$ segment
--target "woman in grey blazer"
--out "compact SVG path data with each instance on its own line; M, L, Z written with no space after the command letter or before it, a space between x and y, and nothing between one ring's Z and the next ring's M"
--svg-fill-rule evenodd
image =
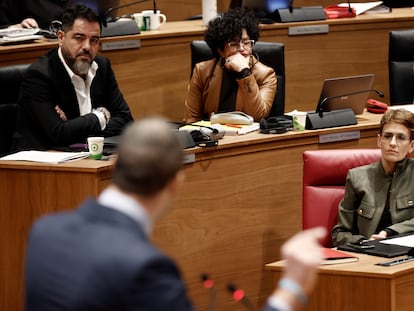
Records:
M339 206L338 224L332 229L333 244L338 245L368 239L380 239L395 235L414 231L414 185L413 181L414 171L414 159L407 158L409 154L413 152L414 148L413 132L414 126L414 114L404 109L395 110L391 109L383 115L380 125L380 130L377 141L378 145L381 149L381 158L379 162L351 169L348 173L346 181L344 197Z

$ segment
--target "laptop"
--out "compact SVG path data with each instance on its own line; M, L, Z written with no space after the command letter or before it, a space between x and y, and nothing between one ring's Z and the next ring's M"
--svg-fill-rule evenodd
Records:
M366 105L366 101L367 99L373 84L374 74L368 74L364 75L352 76L326 79L324 80L317 108L325 98L326 100L323 104L323 111L327 111L350 108L352 109L355 115L362 114ZM358 94L346 95L351 93L356 93ZM336 97L331 99L326 99L329 97Z
M376 256L390 258L405 255L412 249L410 247L390 244L381 243L380 240L371 240L363 244L369 245L373 245L375 247L366 249L358 250L350 246L346 245L342 245L338 246L338 249L341 250L366 254ZM393 237L389 238L390 239Z

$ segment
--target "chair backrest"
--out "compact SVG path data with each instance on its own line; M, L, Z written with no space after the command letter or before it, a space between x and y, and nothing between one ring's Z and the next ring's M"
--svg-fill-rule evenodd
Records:
M318 226L326 227L329 233L322 243L326 247L333 247L330 233L338 218L338 205L343 197L346 178L349 169L378 161L381 157L381 151L378 147L377 149L346 149L324 150L315 150L305 151L303 155L303 188L302 211L302 228L306 229Z
M389 35L389 78L390 100L390 105L409 104L413 104L414 90L413 86L414 84L414 29L410 30L403 30L391 31Z
M2 67L0 67L0 144L0 156L10 152L13 136L16 126L20 89L23 73L30 64L20 64L18 65L13 65Z
M276 73L278 82L277 85L277 92L269 116L283 115L285 108L285 71L284 48L284 44L280 43L259 41L254 44L253 52L257 54L260 62L274 69ZM213 53L207 44L204 40L196 40L191 42L190 46L191 48L191 74L192 74L195 64L199 62L208 60L214 58Z

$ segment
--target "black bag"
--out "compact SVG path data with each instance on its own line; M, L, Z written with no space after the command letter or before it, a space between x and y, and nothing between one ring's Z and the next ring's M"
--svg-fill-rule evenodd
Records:
M260 121L260 133L269 134L278 134L285 133L285 132L293 130L293 120L292 116L287 115L284 115L280 116L270 117L266 119L262 118Z

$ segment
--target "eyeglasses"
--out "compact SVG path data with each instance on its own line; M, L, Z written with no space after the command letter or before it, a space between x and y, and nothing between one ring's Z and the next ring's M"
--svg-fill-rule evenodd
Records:
M396 142L402 144L407 142L411 139L410 138L402 134L396 134L388 132L386 132L381 135L381 140L388 143L389 142L391 142L394 136L396 138Z
M238 42L231 42L227 43L229 47L232 51L237 51L241 45L243 49L251 49L256 41L252 40L244 39Z

